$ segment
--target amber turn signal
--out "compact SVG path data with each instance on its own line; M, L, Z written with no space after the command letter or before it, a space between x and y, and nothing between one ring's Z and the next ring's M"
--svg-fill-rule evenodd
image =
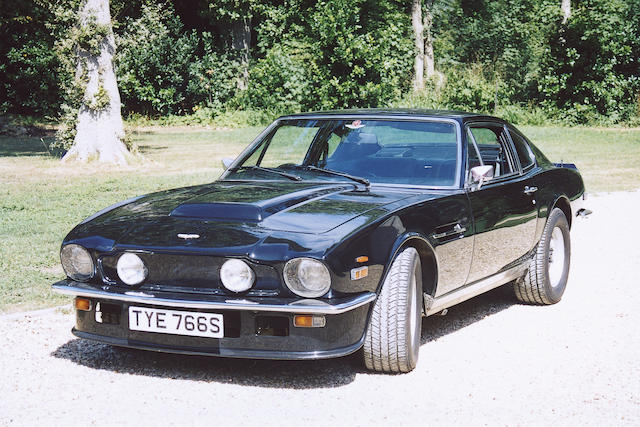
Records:
M90 311L92 307L91 300L84 298L76 297L75 302L75 307L77 310L84 311Z
M324 316L320 315L294 315L294 327L300 327L311 328L324 327L326 324L326 320Z
M358 263L363 263L368 261L369 260L368 256L359 256L354 260Z

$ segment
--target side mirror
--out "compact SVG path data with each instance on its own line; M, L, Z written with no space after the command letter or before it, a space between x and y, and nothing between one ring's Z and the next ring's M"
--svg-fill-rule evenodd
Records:
M471 168L470 172L472 179L474 183L478 182L478 189L480 189L484 182L488 181L494 177L494 167L491 165L486 165L482 166L478 166Z
M226 170L230 167L234 160L235 159L229 158L223 158L222 161L223 168Z

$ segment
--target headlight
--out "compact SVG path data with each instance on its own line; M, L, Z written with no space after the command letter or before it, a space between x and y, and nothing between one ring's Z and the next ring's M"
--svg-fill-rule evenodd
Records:
M329 290L331 282L329 271L324 264L316 260L308 258L295 258L286 263L284 269L284 279L286 284L290 290L298 295L305 297L313 298L322 296Z
M131 286L139 284L146 278L148 271L142 259L137 255L133 253L124 253L119 258L117 262L117 273L120 279L126 284Z
M220 278L225 288L236 293L245 291L251 288L254 282L255 275L252 269L244 261L237 259L228 259L222 266L220 272Z
M67 276L74 280L81 281L85 281L91 279L94 274L94 265L93 260L89 252L84 247L74 244L70 244L63 247L60 254L62 266Z

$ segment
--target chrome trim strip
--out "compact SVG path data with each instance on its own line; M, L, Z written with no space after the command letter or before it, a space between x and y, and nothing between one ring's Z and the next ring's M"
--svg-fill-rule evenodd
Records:
M132 303L147 304L172 307L214 310L234 310L280 312L306 314L321 314L325 315L340 314L347 312L367 304L375 300L376 294L372 292L359 294L348 300L331 304L324 301L313 299L307 299L297 300L288 304L277 304L260 302L255 300L239 299L230 298L220 302L200 300L178 299L159 297L154 293L136 291L118 292L111 292L94 288L84 284L62 281L52 285L52 289L58 293L66 295L121 301Z
M526 269L526 264L521 264L503 272L450 292L435 298L433 303L425 315L427 316L438 313L445 309L507 283L520 277Z

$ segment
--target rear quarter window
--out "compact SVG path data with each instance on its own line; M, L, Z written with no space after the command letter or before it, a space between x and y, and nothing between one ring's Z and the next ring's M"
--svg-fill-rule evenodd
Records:
M525 170L531 167L535 164L535 156L524 137L512 129L508 129L515 148L521 166L523 170Z

